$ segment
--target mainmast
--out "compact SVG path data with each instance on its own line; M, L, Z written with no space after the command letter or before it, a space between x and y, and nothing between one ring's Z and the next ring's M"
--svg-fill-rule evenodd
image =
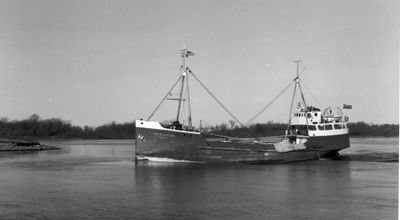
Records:
M299 65L301 61L300 57L299 57L294 61L296 64L296 72L295 85L293 94L291 104L289 116L288 129L288 131L291 124L292 113L294 101L295 100L296 90L298 86L300 92L303 104L303 106L307 107L303 92L301 88L300 82L299 71Z

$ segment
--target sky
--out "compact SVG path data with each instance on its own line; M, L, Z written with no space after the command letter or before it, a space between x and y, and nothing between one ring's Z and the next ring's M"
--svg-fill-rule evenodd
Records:
M188 0L150 0L136 1L78 0L74 1L48 0L5 0L0 2L0 116L15 120L24 119L35 113L42 118L60 118L77 125L99 126L113 121L121 123L148 117L180 75L179 68L181 64L180 51L184 45L197 55L188 58L187 64L196 75L243 124L251 118L296 77L296 65L293 61L299 56L302 61L300 66L302 87L308 104L322 108L351 104L354 108L344 112L352 122L362 121L379 124L399 122L399 2L395 0L259 0L242 1L236 0L202 1ZM231 118L201 87L193 78L189 78L193 121L197 125L200 120L211 125L227 122ZM287 122L293 88L291 88L253 122ZM169 120L175 118L177 103L169 101L161 107L151 120Z

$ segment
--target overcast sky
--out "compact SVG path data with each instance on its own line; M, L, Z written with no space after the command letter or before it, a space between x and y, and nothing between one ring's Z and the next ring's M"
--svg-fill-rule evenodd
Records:
M222 0L218 1L194 0L99 1L12 0L0 2L0 115L12 119L23 119L36 112L43 118L58 117L78 125L97 126L111 121L129 122L139 118L147 118L178 77L181 60L179 56L183 43L197 55L188 59L188 66L241 121L246 122L271 100L295 77L296 67L294 61L299 54L302 60L301 69L307 68L301 76L308 104L323 107L351 104L353 109L345 112L353 122L362 121L377 123L399 123L399 1L357 0L303 0L299 1L265 0L256 1ZM210 124L225 122L231 119L195 81L191 81L192 113L194 123L202 120ZM287 122L292 88L257 118L255 122ZM154 116L154 120L174 119L177 103L167 103Z

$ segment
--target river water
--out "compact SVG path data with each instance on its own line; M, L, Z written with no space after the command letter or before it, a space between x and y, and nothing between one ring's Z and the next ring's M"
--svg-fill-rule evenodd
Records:
M399 142L398 138L351 138L352 147L342 152L343 160L324 160L275 165L219 165L142 161L134 163L134 140L93 140L41 141L47 144L62 146L64 150L22 153L4 152L0 154L0 219L398 219L398 162Z

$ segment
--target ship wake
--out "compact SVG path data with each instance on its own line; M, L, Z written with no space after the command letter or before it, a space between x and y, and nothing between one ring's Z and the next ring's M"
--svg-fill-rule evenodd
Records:
M378 162L399 162L399 154L396 152L389 153L375 152L364 152L366 153L348 154L344 154L340 155L337 159L340 160L355 161L359 161Z
M200 162L185 160L180 160L168 158L156 157L140 156L136 156L136 160L141 161L150 161L154 162L171 163L200 163Z

